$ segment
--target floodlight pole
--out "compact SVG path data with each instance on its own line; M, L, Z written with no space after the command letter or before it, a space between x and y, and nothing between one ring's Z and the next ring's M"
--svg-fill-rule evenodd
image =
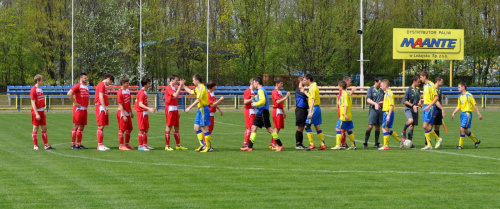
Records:
M71 84L73 87L74 83L74 0L72 0L71 7L72 12L71 15L71 51Z
M363 8L363 0L360 0L360 28L361 32L360 37L360 86L363 87L364 87L364 68L363 70L364 65L363 46Z
M210 0L207 0L207 34L206 41L207 47L206 52L207 56L206 61L206 81L208 84L209 71L208 73L209 67L209 31L210 23L209 25L210 17Z
M140 78L139 81L139 86L143 76L143 70L142 53L142 21L142 0L140 0L140 43L139 47L140 49L140 54L139 71Z

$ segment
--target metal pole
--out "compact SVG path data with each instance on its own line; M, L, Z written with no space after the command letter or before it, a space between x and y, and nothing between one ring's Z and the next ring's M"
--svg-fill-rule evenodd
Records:
M208 82L209 72L208 73L209 67L209 31L210 23L209 25L210 17L210 0L207 0L207 42L207 49L206 68L206 82Z
M364 76L363 71L364 71L363 67L364 63L363 50L363 34L362 32L360 35L360 56L360 86L363 87L364 87ZM360 30L363 32L363 0L360 0Z
M142 79L143 75L143 71L142 54L142 0L140 0L140 44L139 46L140 50L140 54L139 71L140 77L139 82L139 86L141 86L140 82Z
M452 84L452 79L453 65L453 60L450 60L450 87L454 86Z
M405 59L403 59L403 65L402 80L402 86L405 87L405 70L406 72L405 67Z
M74 83L74 0L72 0L71 8L72 12L71 16L71 22L72 27L71 32L71 84L73 87Z

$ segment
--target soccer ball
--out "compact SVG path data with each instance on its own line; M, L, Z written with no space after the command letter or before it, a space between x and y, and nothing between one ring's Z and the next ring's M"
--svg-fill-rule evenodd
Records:
M403 144L404 147L407 148L411 148L412 146L412 141L410 140L405 140Z

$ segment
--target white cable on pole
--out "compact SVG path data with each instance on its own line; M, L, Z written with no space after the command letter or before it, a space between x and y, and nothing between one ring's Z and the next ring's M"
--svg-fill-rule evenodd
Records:
M208 73L209 67L209 29L210 23L209 25L210 17L210 0L207 0L207 44L207 50L206 70L206 82L208 82L209 72Z

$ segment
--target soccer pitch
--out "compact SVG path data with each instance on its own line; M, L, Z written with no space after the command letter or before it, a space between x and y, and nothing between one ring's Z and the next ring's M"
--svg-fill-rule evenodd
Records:
M459 114L450 122L451 108L445 117L448 133L441 130L444 149L425 151L418 149L399 149L397 140L390 139L391 151L379 151L373 148L374 130L370 139L370 149L363 149L368 111L353 112L357 150L351 151L315 150L311 151L295 150L295 117L293 111L287 112L284 129L279 133L286 149L279 153L268 150L271 136L259 128L253 152L239 152L243 140L244 120L242 112L225 112L222 118L217 112L213 140L214 151L210 153L197 153L193 151L198 145L193 129L194 111L188 114L181 113L181 140L187 151L164 151L165 117L163 111L150 115L149 145L157 148L149 152L129 151L118 151L116 113L110 114L110 126L104 129L104 144L113 149L105 152L96 151L96 127L95 116L89 111L88 124L84 132L83 143L89 150L71 150L71 113L47 113L49 143L57 150L49 151L34 151L31 138L31 119L29 113L0 113L0 201L0 208L196 208L418 208L498 208L500 204L500 145L497 127L500 111L482 111L484 119L480 121L474 114L471 130L482 142L478 149L473 148L474 144L469 138L465 139L464 150L455 150L459 136ZM337 118L336 112L323 112L323 129L329 149L335 144L334 129ZM414 134L414 144L420 149L424 143L421 118ZM405 121L404 114L399 108L396 112L394 131L399 133ZM134 118L134 129L130 143L137 148L137 126ZM304 144L308 145L307 138L304 133ZM39 144L43 146L39 133ZM315 133L315 143L319 144Z

